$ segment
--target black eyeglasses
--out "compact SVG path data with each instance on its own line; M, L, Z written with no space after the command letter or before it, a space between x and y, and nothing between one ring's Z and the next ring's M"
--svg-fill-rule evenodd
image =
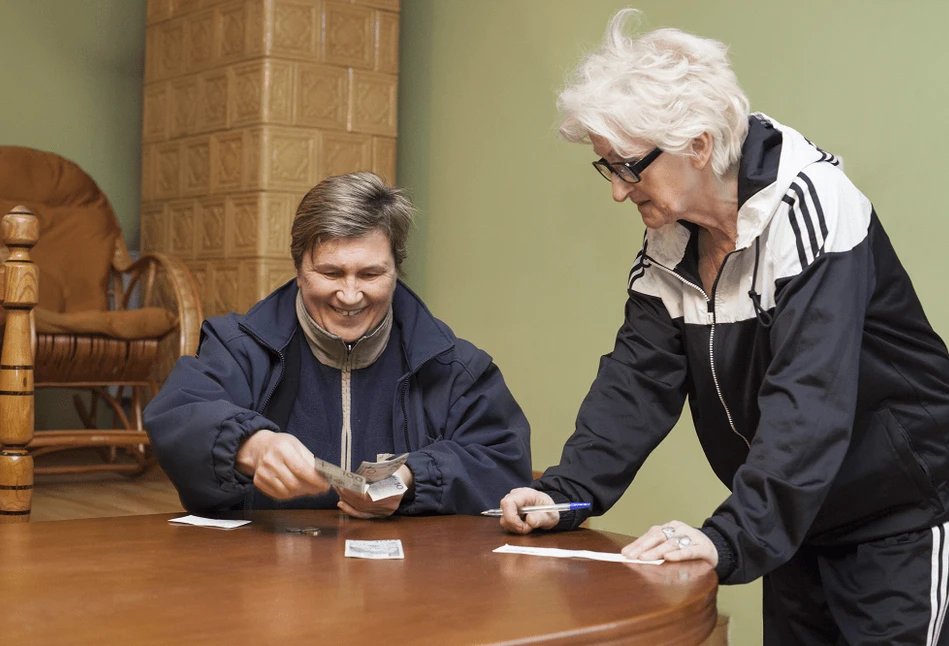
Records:
M607 180L612 182L612 175L615 174L622 180L628 183L634 184L640 182L642 173L662 152L661 148L656 147L640 160L636 161L611 163L602 158L592 163L599 173Z

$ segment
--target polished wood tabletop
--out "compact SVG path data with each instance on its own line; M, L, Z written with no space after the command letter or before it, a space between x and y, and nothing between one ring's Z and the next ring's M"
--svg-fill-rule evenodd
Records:
M229 531L168 523L182 514L169 514L0 525L0 641L5 644L437 644L701 644L716 622L717 577L702 563L642 565L495 553L491 550L505 544L616 552L632 538L595 530L515 536L503 532L496 519L464 516L397 518L371 521L356 520L334 511L251 512L252 523ZM369 560L344 557L345 539L401 539L405 560ZM319 535L292 533L288 528L318 527Z

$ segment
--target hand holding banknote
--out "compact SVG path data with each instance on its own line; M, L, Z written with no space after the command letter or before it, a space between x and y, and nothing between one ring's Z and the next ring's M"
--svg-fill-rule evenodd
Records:
M392 515L398 508L406 492L410 490L414 483L414 477L411 470L407 465L403 464L389 476L370 485L374 490L367 489L363 494L349 489L335 488L340 497L339 508L350 516L363 519L382 518Z
M236 458L237 469L245 475L253 477L255 487L262 493L276 500L284 500L307 495L316 495L329 491L330 483L314 466L314 456L295 436L285 433L275 433L269 430L259 430L245 440L238 451Z

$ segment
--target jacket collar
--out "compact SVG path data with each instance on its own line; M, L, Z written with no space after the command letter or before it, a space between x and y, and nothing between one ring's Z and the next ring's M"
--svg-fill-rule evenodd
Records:
M384 351L389 340L392 323L392 310L391 305L382 321L374 329L351 344L345 343L341 337L330 332L319 325L307 311L300 291L298 291L295 303L298 321L310 350L321 364L340 370L348 366L352 370L358 370L372 365Z
M399 279L393 298L392 315L392 325L400 328L404 355L412 373L430 359L453 348L457 339L448 326L432 315L420 298ZM250 309L239 325L260 343L277 352L283 352L300 326L297 318L296 301L298 290L296 279L292 279Z
M754 113L749 118L749 129L742 147L738 173L738 234L736 249L740 250L749 247L768 225L792 182L805 167L822 159L823 152L794 130L761 113ZM669 268L676 267L685 255L693 228L679 221L655 230L646 230L644 246L650 258Z

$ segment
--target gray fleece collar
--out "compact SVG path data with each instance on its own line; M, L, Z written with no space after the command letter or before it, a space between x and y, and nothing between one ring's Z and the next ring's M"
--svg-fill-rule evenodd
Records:
M296 310L297 318L304 333L307 343L314 355L321 364L341 370L347 365L352 370L368 367L376 361L385 349L390 336L393 316L391 305L383 320L376 328L356 341L351 348L340 337L329 332L317 324L306 309L301 292L298 291L296 299Z

